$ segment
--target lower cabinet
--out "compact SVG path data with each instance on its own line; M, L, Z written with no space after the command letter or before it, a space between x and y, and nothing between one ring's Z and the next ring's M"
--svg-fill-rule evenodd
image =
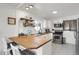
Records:
M52 33L48 33L48 34L43 35L40 37L46 38L48 40L52 39L53 41L53 37Z
M43 35L37 37L41 38L44 38L48 40L52 39L52 40L47 43L39 48L37 49L32 49L32 52L33 50L36 54L37 55L51 55L52 51L52 44L53 37L52 33L50 33Z
M52 53L52 41L49 42L43 46L42 51L43 55L51 55Z
M49 42L37 49L32 49L31 51L35 52L37 56L38 55L51 55L52 53L52 41Z

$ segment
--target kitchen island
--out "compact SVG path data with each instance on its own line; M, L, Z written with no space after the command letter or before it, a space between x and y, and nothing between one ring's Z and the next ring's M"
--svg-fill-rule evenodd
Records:
M18 36L10 37L9 39L18 44L24 47L25 48L36 52L36 54L40 55L44 54L43 53L42 49L43 51L43 46L50 42L52 38L52 33L45 33L38 35L32 34L34 35L22 36Z

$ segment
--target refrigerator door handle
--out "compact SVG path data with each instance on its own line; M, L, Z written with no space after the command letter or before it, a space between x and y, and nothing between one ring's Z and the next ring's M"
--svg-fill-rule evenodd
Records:
M77 32L74 32L74 36L77 41Z

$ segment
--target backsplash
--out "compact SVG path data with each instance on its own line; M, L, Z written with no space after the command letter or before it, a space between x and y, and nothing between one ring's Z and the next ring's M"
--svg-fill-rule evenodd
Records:
M36 32L35 29L36 28L30 27L26 27L24 28L23 29L23 33L26 34L34 34Z

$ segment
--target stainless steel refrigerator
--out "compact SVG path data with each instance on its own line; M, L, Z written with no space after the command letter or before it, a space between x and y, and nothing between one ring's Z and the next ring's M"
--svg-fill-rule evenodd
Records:
M76 37L76 47L75 45L76 49L76 55L79 55L79 17L77 20L77 26Z
M75 33L74 38L75 36L76 41L74 42L76 43L75 46L75 54L78 55L79 55L79 17L78 19L72 20L67 20L63 21L64 26L63 27L64 31L74 31Z

